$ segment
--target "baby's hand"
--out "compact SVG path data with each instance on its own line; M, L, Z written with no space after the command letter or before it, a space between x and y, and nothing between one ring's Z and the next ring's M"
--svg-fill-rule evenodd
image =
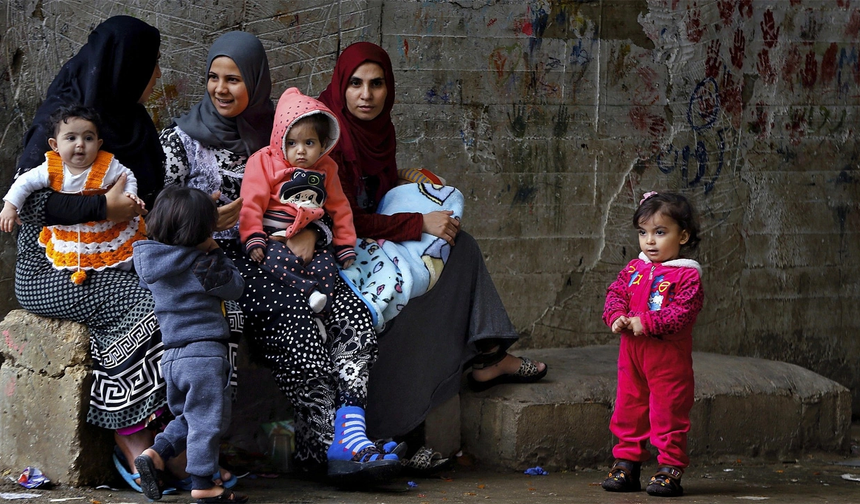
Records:
M125 195L131 199L137 204L139 205L141 209L145 209L145 203L138 196L134 194L129 192L125 192Z
M264 260L265 256L265 251L261 248L253 248L249 253L250 258L258 263L260 263Z
M629 329L633 332L634 336L644 336L644 328L641 321L640 317L631 317L629 320Z
M354 262L354 259L348 259L343 263L342 268L345 269L349 268Z
M21 225L21 222L18 216L16 207L9 202L5 202L3 209L0 212L0 230L11 233L15 224Z
M615 320L612 324L611 328L613 333L619 334L620 333L629 327L630 319L626 316L622 315Z

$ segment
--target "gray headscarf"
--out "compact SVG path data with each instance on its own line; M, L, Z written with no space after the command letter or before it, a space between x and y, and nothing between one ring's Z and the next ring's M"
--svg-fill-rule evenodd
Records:
M249 96L248 106L241 114L234 118L227 118L220 115L208 95L185 114L175 120L176 124L188 135L207 147L227 149L232 152L249 156L269 143L274 117L274 106L270 98L272 86L267 56L260 40L248 32L234 31L223 34L214 42L209 51L206 68L207 74L214 59L221 56L229 57L235 62L241 74Z

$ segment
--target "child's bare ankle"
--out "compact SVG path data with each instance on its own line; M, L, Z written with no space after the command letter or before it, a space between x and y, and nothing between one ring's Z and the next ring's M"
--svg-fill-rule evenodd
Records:
M143 455L149 456L153 463L158 470L165 470L165 463L163 459L156 451L151 448L147 448L142 452L142 456Z
M214 497L217 497L223 494L225 490L222 486L217 486L217 485L207 489L193 489L191 492L191 497L195 499L202 499Z

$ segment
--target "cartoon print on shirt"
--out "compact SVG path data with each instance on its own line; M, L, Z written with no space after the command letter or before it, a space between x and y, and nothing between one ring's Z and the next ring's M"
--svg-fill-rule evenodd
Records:
M298 207L320 208L324 205L326 197L325 186L325 174L308 171L298 168L296 168L292 175L291 179L283 183L279 191L280 201L285 204L291 203Z

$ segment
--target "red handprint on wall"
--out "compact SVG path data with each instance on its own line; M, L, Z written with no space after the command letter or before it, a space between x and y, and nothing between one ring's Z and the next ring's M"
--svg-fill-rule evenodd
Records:
M800 71L801 77L801 81L804 87L811 88L815 85L817 79L818 67L816 56L813 50L810 50L806 55L804 68Z
M763 19L760 25L762 32L762 37L765 47L772 48L777 44L779 33L779 29L776 25L772 10L768 10L763 14Z
M689 20L686 25L687 37L691 42L699 42L703 34L704 29L701 23L701 11L695 1L691 9L688 5L689 14L688 17Z
M760 76L766 84L771 85L775 83L776 79L776 75L773 67L771 64L768 49L764 48L758 53L758 61L756 67Z
M705 76L716 79L719 74L719 72L721 65L720 53L721 43L719 39L713 39L708 45L705 66Z
M734 11L734 0L718 0L717 4L721 20L723 25L727 27L731 25L733 19Z
M734 37L734 43L730 53L731 61L734 67L741 70L743 68L745 45L745 36L741 27L738 27L735 32Z

